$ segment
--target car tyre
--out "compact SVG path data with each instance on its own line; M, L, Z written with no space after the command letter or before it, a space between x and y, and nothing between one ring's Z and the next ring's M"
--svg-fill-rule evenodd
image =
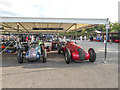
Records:
M91 62L95 62L96 58L96 54L94 49L92 48L91 47L88 51L89 55L90 53L90 57L89 61Z
M69 64L71 59L71 53L69 49L66 49L65 54L65 60L67 64Z
M58 50L58 54L61 54L62 48L61 44L60 46L59 44Z
M18 61L20 64L23 63L23 57L22 50L19 49L18 52L17 57Z
M46 61L47 55L46 49L44 49L43 52L43 63L47 62Z

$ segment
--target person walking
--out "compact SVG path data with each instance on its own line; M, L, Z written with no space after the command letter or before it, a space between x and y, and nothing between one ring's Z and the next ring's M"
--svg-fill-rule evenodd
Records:
M106 35L104 35L104 45L106 42Z
M112 35L110 33L110 44L112 44Z
M102 36L101 34L100 40L102 43Z
M26 42L28 42L28 35L26 38Z
M34 36L32 34L31 39L32 44L34 41Z
M86 36L84 36L84 40L86 41Z
M80 41L82 41L82 36L80 36Z

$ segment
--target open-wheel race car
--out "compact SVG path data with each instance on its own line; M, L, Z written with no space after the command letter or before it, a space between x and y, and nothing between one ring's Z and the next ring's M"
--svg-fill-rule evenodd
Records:
M59 46L58 53L60 54L62 50L65 55L65 60L68 65L72 59L73 61L77 62L81 62L85 60L88 60L88 58L90 62L94 62L96 59L96 54L94 49L92 48L89 49L87 54L82 47L77 45L73 42L67 42L66 45L62 46Z
M23 61L23 59L30 61L40 60L41 57L43 61L45 64L47 56L46 51L46 50L42 44L40 45L36 42L37 43L32 43L28 46L24 44L25 45L21 46L23 47L18 50L17 58L19 63L22 63Z
M66 42L62 41L63 42L59 42L58 47L58 54L61 54L62 52L65 53L65 48Z
M58 49L58 44L60 44L56 41L53 41L52 44L51 50L54 51Z

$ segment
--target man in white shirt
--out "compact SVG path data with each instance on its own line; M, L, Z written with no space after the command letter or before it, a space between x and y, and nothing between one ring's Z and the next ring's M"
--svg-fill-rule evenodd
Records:
M84 36L84 40L86 40L86 36Z
M82 36L80 36L80 40L82 41Z

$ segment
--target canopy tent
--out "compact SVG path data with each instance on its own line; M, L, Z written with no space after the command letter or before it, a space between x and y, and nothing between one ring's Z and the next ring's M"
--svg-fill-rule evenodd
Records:
M0 21L1 22L0 27L0 31L3 32L12 32L17 33L18 31L17 25L19 24L19 33L59 33L70 32L76 30L80 30L95 26L96 25L102 24L106 24L107 23L107 19L89 19L73 18L44 18L28 17L0 17L1 18Z
M82 29L91 27L95 25L104 24L106 25L106 36L105 53L105 59L106 61L107 47L108 28L109 29L108 21L107 17L106 19L93 19L87 18L89 19L83 18L42 18L36 17L38 18L34 17L0 17L0 31L3 32L14 32L20 34L18 33L23 33L25 32L30 33L34 32L38 33L45 32L52 32L57 33L59 32L64 33L69 32L74 30L76 31Z

